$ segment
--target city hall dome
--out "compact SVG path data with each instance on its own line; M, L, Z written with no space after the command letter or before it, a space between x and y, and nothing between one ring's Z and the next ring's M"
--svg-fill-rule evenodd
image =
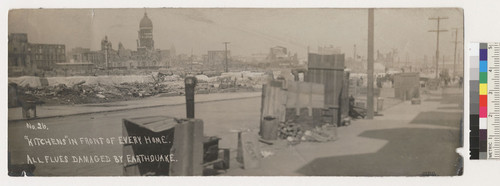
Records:
M148 17L146 12L144 15L144 16L140 22L140 26L141 28L144 27L153 27L152 22Z

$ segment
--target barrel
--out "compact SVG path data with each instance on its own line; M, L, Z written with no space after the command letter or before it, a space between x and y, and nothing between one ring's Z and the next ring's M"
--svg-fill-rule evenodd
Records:
M266 117L264 117L262 124L261 130L260 134L261 134L262 139L267 140L276 140L278 136L278 128L279 122L276 118L268 116Z

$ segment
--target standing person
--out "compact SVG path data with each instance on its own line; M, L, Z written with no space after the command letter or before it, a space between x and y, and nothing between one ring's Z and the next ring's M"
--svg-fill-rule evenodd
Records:
M391 75L390 78L391 84L391 88L394 88L394 75Z
M381 77L377 76L376 81L377 86L378 88L382 88L382 82Z
M460 76L459 79L459 88L462 88L463 84L463 77Z

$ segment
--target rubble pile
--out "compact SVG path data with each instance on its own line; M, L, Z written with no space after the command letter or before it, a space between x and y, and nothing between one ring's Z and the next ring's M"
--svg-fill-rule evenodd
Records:
M221 76L217 77L218 82L219 81L226 82L233 82L233 85L237 87L246 87L250 88L250 87L258 89L262 88L262 85L266 83L269 79L268 75L263 72L257 72L243 71L241 72L234 72L222 73Z
M293 123L281 123L279 129L279 134L278 136L282 139L286 139L290 137L293 138L300 138L303 134L303 130L301 126L302 125L300 125Z
M29 86L19 87L18 94L25 95L30 95L38 98L47 104L73 104L96 103L110 102L114 101L129 100L152 96L163 93L176 92L177 96L179 93L178 89L184 87L170 86L165 84L145 83L122 83L118 85L108 85L104 84L88 85L82 83L69 87L64 84L60 84L56 86L38 87L34 88Z
M177 75L154 73L148 76L102 76L94 77L90 76L66 77L54 77L44 78L48 81L48 85L42 85L40 77L27 77L9 78L9 83L14 83L18 85L18 95L34 96L48 105L98 103L138 99L158 95L162 97L177 96L184 95L184 79ZM249 91L256 91L256 89L261 88L266 78L262 73L247 72L235 73L237 72L210 77L203 75L197 75L198 83L195 89L197 94Z
M285 123L281 123L279 129L278 133L279 138L287 140L289 144L294 145L298 144L302 142L322 142L333 141L337 139L336 128L335 126L328 124L318 127L308 129L304 129L301 125L291 122L287 122Z

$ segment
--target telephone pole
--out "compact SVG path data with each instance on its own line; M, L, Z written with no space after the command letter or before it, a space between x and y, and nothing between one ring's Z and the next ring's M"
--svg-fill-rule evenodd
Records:
M355 63L357 55L356 52L356 45L354 45L353 52L353 60Z
M225 72L228 72L228 60L227 45L231 42L223 42L223 43L225 46Z
M445 67L444 65L445 65L444 61L445 63L445 55L443 55L442 58L442 69L446 68Z
M430 20L437 20L437 30L429 30L429 32L436 32L437 34L436 54L436 60L435 71L436 69L435 75L436 80L438 77L438 71L439 53L439 33L442 32L447 32L447 30L441 30L439 29L440 25L440 20L444 19L448 19L448 17L440 17L438 16L437 18L433 17L434 18L427 18Z
M368 9L368 48L367 55L368 53L367 60L367 80L368 78L367 85L367 111L366 118L369 119L373 119L374 115L374 82L374 76L373 78L374 72L374 10L375 9L372 8Z
M456 74L456 64L457 58L456 60L457 56L457 46L459 41L458 40L458 28L452 28L455 29L455 41L453 43L455 44L454 55L454 61L453 70L453 74L452 78L455 78Z

